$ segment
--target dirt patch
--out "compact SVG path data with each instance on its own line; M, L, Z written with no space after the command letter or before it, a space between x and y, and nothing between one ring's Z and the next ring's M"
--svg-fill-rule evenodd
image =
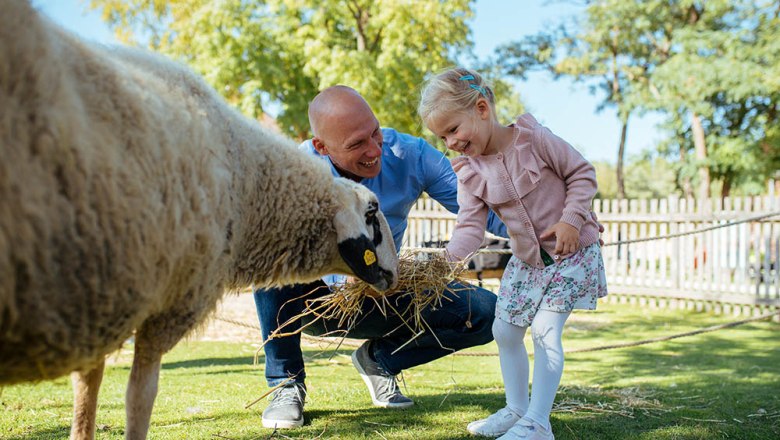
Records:
M254 299L252 293L241 293L237 294L229 294L223 298L217 309L201 329L193 334L189 339L199 341L221 341L232 342L261 343L261 337Z

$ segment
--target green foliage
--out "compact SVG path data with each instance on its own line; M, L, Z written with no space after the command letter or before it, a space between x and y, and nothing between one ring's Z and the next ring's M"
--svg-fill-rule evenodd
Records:
M609 106L616 107L619 121L626 120L630 114L656 110L668 114L667 139L660 141L658 151L676 157L679 187L689 187L703 177L697 171L703 169L720 182L725 195L731 190L750 193L764 189L765 182L780 166L780 146L778 142L780 99L780 7L775 0L650 0L639 2L616 0L596 0L587 2L585 13L576 25L543 32L503 48L499 52L500 63L508 74L522 77L527 71L540 68L591 84L593 93L601 92L605 98L599 109ZM700 120L704 133L703 144L695 156L692 130L693 114Z
M617 195L617 190L616 169L614 165L605 161L597 161L592 163L596 171L597 184L598 186L598 191L595 198L606 199L614 199Z
M676 178L673 165L668 162L665 158L650 154L645 154L630 159L625 173L626 183L626 197L632 199L640 199L665 198L674 193L676 188Z
M707 167L714 178L722 182L721 194L728 195L732 188L739 188L738 192L752 194L763 191L766 181L780 165L780 149L769 137L774 127L780 125L777 115L777 107L780 96L780 44L778 40L778 9L772 9L769 2L720 1L708 3L695 25L673 30L670 39L675 42L668 59L651 77L655 98L648 105L664 109L670 116L670 123L676 126L677 149L690 149L693 143L686 111L695 112L702 117L706 134L707 160L687 161L686 166Z
M625 171L625 197L631 199L637 199L666 198L676 192L676 166L663 157L651 152L647 152L629 158ZM593 162L596 171L598 187L597 198L606 199L612 199L617 198L616 169L613 164L606 162Z
M550 72L556 77L565 76L589 85L592 92L602 94L603 100L595 110L600 111L608 107L614 108L621 125L627 123L631 114L642 111L641 104L646 99L641 84L646 81L648 66L654 62L653 45L641 37L648 28L658 24L648 8L659 2L628 2L616 0L590 2L583 16L572 25L563 26L528 37L520 41L498 49L499 63L508 74L522 77L529 71L541 68ZM624 161L625 140L621 138L617 159L619 173ZM625 177L615 174L618 183L617 194L625 193L625 188L619 186Z
M351 364L349 350L305 348L308 394L304 427L276 432L261 427L260 417L267 403L264 399L247 410L245 406L265 393L261 355L259 367L251 364L257 345L246 343L182 342L163 358L159 392L151 419L150 438L199 440L228 439L433 439L474 439L465 429L467 423L486 416L505 405L498 357L448 357L405 371L405 393L415 400L415 406L403 411L374 408L363 382ZM778 324L765 321L680 339L628 348L567 355L565 369L550 422L558 440L736 439L755 440L780 438L780 353L777 348ZM567 323L563 346L573 349L631 342L685 332L731 321L728 317L688 311L600 303L597 312L574 312ZM63 439L68 437L72 400L70 381L64 377L52 381L4 387L0 396L0 437L9 440ZM124 393L130 368L131 347L126 347L119 355L110 357L101 389L97 419L97 439L123 439L125 419ZM468 351L497 352L493 343Z
M300 138L308 137L307 104L320 89L337 84L347 84L364 95L383 125L415 133L420 126L415 110L418 98L418 88L425 74L452 65L459 54L470 51L472 46L467 20L472 17L472 0L455 0L444 2L437 0L268 0L264 1L224 0L217 2L205 0L91 0L91 7L102 10L103 16L120 35L142 41L153 48L187 63L200 73L231 102L247 114L257 117L271 108L278 111L277 119L284 132Z

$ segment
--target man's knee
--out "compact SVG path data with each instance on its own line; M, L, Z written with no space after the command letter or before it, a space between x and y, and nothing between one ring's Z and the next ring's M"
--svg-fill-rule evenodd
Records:
M486 289L468 284L465 284L457 288L461 290L456 292L457 295L462 297L461 292L468 295L469 306L473 315L490 317L489 318L492 325L492 318L495 313L497 299L496 295Z
M470 299L470 319L466 326L471 325L471 330L475 336L474 345L479 345L491 342L493 339L493 327L495 312L496 296L491 292L481 288L470 286L473 290L469 290Z

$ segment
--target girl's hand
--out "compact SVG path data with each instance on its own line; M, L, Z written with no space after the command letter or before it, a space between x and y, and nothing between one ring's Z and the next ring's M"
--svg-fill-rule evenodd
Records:
M562 254L571 254L579 250L579 231L573 226L563 222L559 222L543 232L539 238L543 240L555 236L556 238L556 242L555 253L559 255Z

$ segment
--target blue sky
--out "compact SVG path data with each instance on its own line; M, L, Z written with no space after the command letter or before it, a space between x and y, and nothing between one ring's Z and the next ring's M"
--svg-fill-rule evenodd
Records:
M576 147L591 161L603 160L615 163L619 136L619 124L612 109L607 109L600 113L595 113L600 98L590 94L587 85L573 83L565 80L553 81L549 75L542 73L534 73L526 80L515 83L528 110L553 131ZM475 17L472 23L472 38L475 44L475 53L482 60L492 54L495 47L554 26L559 22L575 15L581 8L569 2L552 3L548 0L477 0ZM37 7L55 21L85 38L103 43L111 43L115 41L111 32L101 20L98 13L86 11L86 3L80 0L32 0ZM627 146L627 157L652 147L660 137L655 126L661 120L658 116L630 119Z

